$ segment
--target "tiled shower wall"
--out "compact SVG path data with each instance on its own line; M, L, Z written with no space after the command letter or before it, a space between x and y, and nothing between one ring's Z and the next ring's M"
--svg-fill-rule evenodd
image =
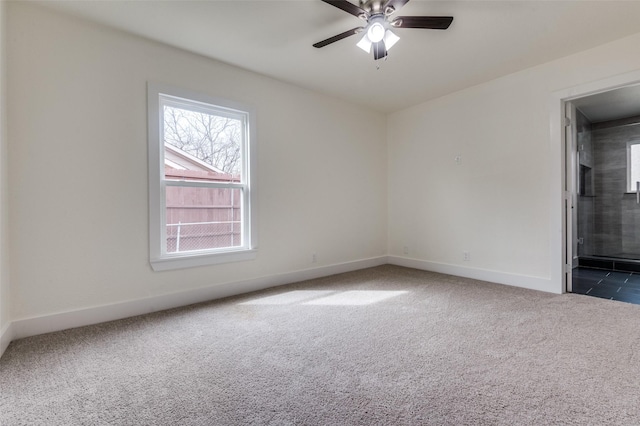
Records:
M593 197L588 194L582 196L584 212L579 212L579 226L584 221L584 235L578 235L585 241L582 245L584 253L604 256L640 258L640 206L636 202L636 193L627 193L627 141L640 140L640 116L633 119L591 124L590 138L584 136L585 142L590 139L591 150ZM585 166L588 162L589 155L585 154ZM591 200L592 213L590 216L590 208L588 198ZM590 236L589 230L594 231Z

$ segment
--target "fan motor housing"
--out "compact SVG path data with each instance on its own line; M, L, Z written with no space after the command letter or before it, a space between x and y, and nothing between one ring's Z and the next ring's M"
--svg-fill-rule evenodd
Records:
M370 15L381 14L383 13L383 1L381 0L360 0L360 7L369 13Z

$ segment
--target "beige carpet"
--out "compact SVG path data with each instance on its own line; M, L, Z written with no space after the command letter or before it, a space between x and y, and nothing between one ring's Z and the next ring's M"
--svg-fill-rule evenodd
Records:
M0 425L413 425L442 424L455 425L640 424L640 306L576 295L553 295L392 266L383 266L194 306L93 326L13 341L0 361Z

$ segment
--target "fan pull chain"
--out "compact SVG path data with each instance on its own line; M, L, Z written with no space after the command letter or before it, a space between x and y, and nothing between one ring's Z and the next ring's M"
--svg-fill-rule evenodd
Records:
M376 60L378 61L375 61L376 67L377 72L379 69L380 71L380 60ZM385 63L386 62L388 58L388 52L387 54L384 58Z

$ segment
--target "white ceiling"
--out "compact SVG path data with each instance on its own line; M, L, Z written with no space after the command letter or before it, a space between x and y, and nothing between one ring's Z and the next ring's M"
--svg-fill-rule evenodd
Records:
M577 99L571 102L593 123L631 117L640 115L640 85L633 85Z
M46 7L53 8L216 59L297 85L318 91L384 112L395 111L463 88L602 44L640 31L640 1L541 1L512 0L508 1L436 1L412 0L395 15L451 15L455 18L448 31L399 29L395 32L402 38L391 51L387 61L377 61L355 46L359 36L353 36L320 49L313 48L311 44L360 25L363 21L319 0L147 1L68 1L50 0L41 3Z

